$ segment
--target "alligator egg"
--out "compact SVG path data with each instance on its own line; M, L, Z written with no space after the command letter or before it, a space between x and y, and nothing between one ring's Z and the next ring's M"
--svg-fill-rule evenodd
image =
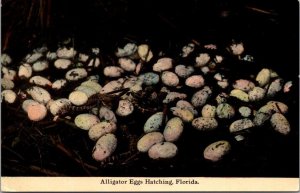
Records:
M158 72L160 72L171 69L173 67L172 63L172 59L170 58L162 58L158 60L157 63L156 62L153 66L153 71Z
M218 127L218 123L216 119L212 117L197 117L199 118L195 118L192 122L192 126L196 129L202 131L207 131L215 129Z
M164 141L164 139L163 135L159 132L152 132L145 134L137 143L137 147L138 151L143 152L147 152L151 147L157 143L160 143Z
M178 151L177 146L174 144L170 142L160 142L162 143L157 143L150 148L148 152L149 157L153 159L169 159L175 157Z
M122 116L127 116L131 114L133 112L134 108L133 104L128 100L120 100L119 103L118 107L116 111L117 115Z
M206 147L203 154L205 159L215 162L220 160L227 154L228 154L231 148L230 143L227 141L221 140L223 141L218 141L213 143Z
M12 90L3 90L1 93L2 99L3 97L6 102L12 104L10 103L14 103L17 97L16 93Z
M96 140L97 140L104 135L108 133L112 133L116 131L117 127L116 123L115 122L111 122L103 121L94 125L89 129L88 134L90 139L95 141Z
M28 118L32 121L39 121L45 118L47 114L47 110L45 106L42 104L38 103L36 104L32 104L27 107L27 112Z
M177 86L179 83L179 79L175 73L168 71L164 71L161 76L162 81L165 85L170 86Z
M181 135L183 131L184 127L183 121L179 118L177 117L173 117L175 118L170 119L167 123L164 130L163 134L166 141L173 142L178 140Z
M110 134L105 134L104 136L100 137L96 143L95 148L94 146L92 157L97 161L102 161L104 160L112 154L115 150L117 146L117 139L114 134L108 133Z
M80 114L76 116L74 121L76 126L84 130L88 130L93 126L100 122L100 121L97 116L96 116L92 114Z
M185 82L186 85L193 88L199 88L203 86L204 86L204 78L200 75L195 75L188 77Z
M158 112L149 117L145 124L144 125L144 131L145 133L149 133L155 131L157 131L162 124L163 118L163 112Z

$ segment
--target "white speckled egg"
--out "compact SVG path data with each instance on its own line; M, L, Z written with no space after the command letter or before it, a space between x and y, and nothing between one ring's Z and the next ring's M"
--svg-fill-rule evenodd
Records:
M176 145L170 142L160 142L162 143L157 143L150 148L148 152L149 157L153 159L169 159L175 157L177 154L178 150Z
M162 81L165 85L175 87L173 86L177 86L179 83L179 79L175 73L168 71L164 71L161 76Z
M218 127L218 123L216 119L212 117L197 117L199 118L195 118L192 122L192 126L196 129L202 131L208 131L216 129Z
M153 66L153 71L158 72L160 72L171 69L173 67L172 63L172 59L170 58L160 58Z
M103 72L105 76L110 77L120 77L124 71L123 69L117 66L108 66L106 67L105 67Z
M52 89L59 90L64 87L66 86L67 82L68 81L64 79L60 79L55 81L52 83Z
M231 124L229 128L229 130L231 133L239 131L253 127L254 127L254 123L249 119L247 118L243 118L245 119L240 119L235 121L232 123Z
M271 73L270 69L267 69L265 68L263 69L258 73L256 77L256 81L258 82L260 87L262 87L269 83L271 77Z
M216 107L212 105L208 104L207 104L203 106L201 113L203 117L210 117L214 118L216 113Z
M197 92L193 94L191 101L191 103L192 103L194 107L200 107L204 105L209 97L211 96L212 92L212 90L207 86L204 87L204 88Z
M117 146L117 139L115 135L110 133L108 133L98 139L95 146L93 150L92 157L97 161L102 161L109 157L115 150Z
M232 118L235 114L235 110L234 109L230 104L226 103L222 103L218 105L216 111L218 117L222 119L225 118L223 119L228 119Z
M38 72L40 72L46 70L49 66L48 61L44 60L40 61L38 61L33 64L32 67L33 71Z
M170 109L174 116L178 116L179 117L185 122L190 122L194 119L194 115L192 111L191 113L191 111L187 109L183 109L178 107L174 107L170 108Z
M279 79L281 78L277 79L271 82L270 86L268 87L267 94L268 97L273 97L279 92L282 90L284 82L283 79Z
M87 102L88 98L88 96L85 92L79 91L74 91L70 93L68 98L72 104L73 104L77 106L83 105Z
M245 92L247 92L251 90L255 87L255 84L252 82L248 80L242 79L238 79L240 80L236 80L233 85L234 88L237 89L241 90Z
M199 88L203 86L204 86L205 82L203 77L200 75L194 75L189 77L188 77L185 82L186 85L193 88Z
M137 50L137 45L133 43L128 43L123 47L125 48L118 48L116 54L117 57L121 57L133 55Z
M33 87L27 89L27 93L36 101L44 104L48 103L48 102L51 98L51 97L48 91L42 88L37 86L33 86Z
M142 74L138 77L142 80L143 80L143 84L147 85L148 86L157 84L159 81L159 75L155 73L151 72L147 72L147 73Z
M153 56L153 54L148 45L144 44L142 44L138 46L138 54L141 59L147 62L151 60Z
M102 106L99 110L99 116L101 121L115 122L116 124L117 120L116 117L113 111L108 108L104 106Z
M68 99L64 98L60 98L62 99L53 100L55 101L51 102L49 109L52 115L55 115L53 116L57 115L58 112L65 106L71 104L71 103Z
M163 112L158 112L154 114L149 117L144 125L144 131L145 133L149 133L155 131L156 131L162 126Z
M238 109L240 110L238 110L241 115L241 116L245 117L249 117L250 116L252 111L249 107L243 106Z
M220 160L227 154L228 154L231 148L231 146L229 142L224 140L220 140L222 141L218 141L211 144L206 147L203 153L205 159L215 162Z
M175 72L178 76L182 78L186 78L190 76L194 71L194 67L193 66L177 65L175 68Z
M17 97L16 93L12 90L3 90L1 93L2 98L4 98L4 101L11 104L15 102Z
M288 106L285 104L281 102L277 101L269 101L267 104L268 108L270 108L270 110L274 111L272 112L280 113L284 114L288 112Z
M126 71L131 72L135 71L136 67L136 65L134 61L129 58L119 58L118 62L119 62L121 68Z
M6 78L2 78L1 81L1 85L3 89L8 90L15 88L14 87L14 82L11 80Z
M26 99L28 100L24 100L22 104L22 108L26 113L27 111L27 110L30 105L39 104L37 101L30 99Z
M34 121L39 121L45 118L47 114L47 110L45 106L45 105L38 103L36 104L32 104L28 106L27 111L27 115L29 119L29 120Z
M177 117L173 117L175 118L170 119L167 123L164 129L163 135L166 141L172 142L177 141L180 137L183 131L184 127L183 121L179 118Z
M71 60L67 59L58 59L54 62L54 66L58 69L66 69L70 67L72 63Z
M18 76L21 78L30 78L32 74L32 68L29 64L25 63L25 64L20 65L18 72Z
M116 114L120 116L127 116L131 114L133 112L134 108L133 104L128 100L120 100L119 103L118 107L116 111Z
M76 68L69 70L66 74L65 78L69 81L76 81L80 79L82 79L86 77L87 77L88 73L87 73L86 69L82 68Z
M47 78L40 76L34 76L30 78L29 81L32 85L33 84L40 86L44 86L43 87L47 86L51 87L52 85L52 84Z
M62 58L67 59L73 58L76 54L76 49L75 51L73 47L72 49L72 47L68 49L69 48L63 47L65 48L58 48L57 52L56 53L58 58Z
M183 109L186 109L193 113L194 116L197 116L198 114L197 110L194 108L192 104L187 101L183 100L179 100L176 104L176 107Z
M241 90L238 89L234 89L230 92L230 96L234 97L240 100L245 102L249 102L249 97L247 93Z
M124 78L119 78L121 79L111 81L109 82L105 85L103 87L100 92L102 94L108 93L113 91L121 89L123 84L125 80Z
M210 58L209 54L205 53L200 53L198 57L196 57L196 62L195 67L202 67L204 66L209 62Z
M96 82L91 80L88 80L83 82L82 81L81 86L85 86L90 88L96 91L96 92L100 92L102 88L100 84Z
M81 85L77 87L76 86L75 91L82 91L83 92L89 97L97 93L97 91L90 87L82 85Z
M287 135L290 131L291 130L290 125L288 121L285 117L285 116L280 113L274 113L271 118L270 121L272 126L275 130L276 131L284 135Z
M266 91L262 88L258 87L254 87L248 94L250 102L251 101L258 101L263 99L266 93Z
M76 116L74 120L75 125L80 128L84 130L88 130L93 126L100 122L100 121L98 117L92 114L80 114Z
M163 135L159 132L152 132L145 134L137 143L137 147L138 151L143 152L148 152L148 151L151 147L157 143L160 143L164 141L164 139Z
M103 121L94 125L89 129L88 134L90 139L95 141L97 140L104 135L108 133L114 133L116 131L117 127L116 123L115 122L111 122Z

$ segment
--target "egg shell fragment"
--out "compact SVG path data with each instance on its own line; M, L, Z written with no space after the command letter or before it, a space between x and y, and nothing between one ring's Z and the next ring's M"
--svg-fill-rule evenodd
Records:
M177 86L179 83L179 79L176 74L170 71L164 71L161 76L162 81L164 84L168 86L173 87Z
M64 79L60 79L55 81L52 83L52 89L56 90L60 90L62 88L66 86L67 82L68 81Z
M243 118L245 119L240 119L235 121L232 123L231 124L229 128L229 130L231 133L239 131L253 127L254 127L254 123L249 119L247 118Z
M89 129L88 134L90 139L94 141L98 140L99 138L108 133L113 133L117 130L117 126L115 122L113 122L101 121L101 122L94 125Z
M4 90L9 90L13 89L15 84L14 83L12 80L6 78L2 78L1 81L1 85Z
M269 87L268 86L267 95L269 97L273 97L282 90L284 81L282 80L284 79L279 79L281 78L277 79L272 82L271 83Z
M137 147L138 151L143 152L148 152L149 149L154 145L158 143L160 143L164 141L164 136L159 132L152 132L145 134L137 143Z
M274 113L271 118L270 121L272 126L275 130L276 131L284 135L285 135L289 134L291 130L290 125L290 124L286 118L285 117L285 116L280 113Z
M149 133L155 131L156 131L162 126L163 112L158 112L154 114L149 117L144 125L144 131L145 133Z
M17 97L16 93L12 90L4 90L1 92L2 100L3 98L5 102L6 100L6 102L11 104L15 102Z
M245 92L247 92L251 90L255 87L255 84L252 82L248 80L242 79L238 79L240 80L236 80L233 85L234 88L237 89L241 90Z
M233 55L237 55L237 56L241 55L244 51L244 48L243 43L235 43L231 45L230 46L230 50Z
M195 118L192 122L192 126L196 129L202 131L208 131L216 129L218 127L218 123L216 119L211 117L197 117L199 118Z
M172 63L172 59L170 58L160 58L153 66L153 71L158 72L160 72L171 69L173 67Z
M99 110L99 117L101 121L104 121L117 123L117 120L115 115L113 111L110 109L104 106L102 106Z
M230 104L226 103L222 103L218 105L216 111L218 117L222 119L228 119L232 118L235 114L235 110L234 109Z
M153 55L153 54L148 45L144 44L142 44L138 46L138 54L140 58L144 61L148 62L152 59Z
M128 43L123 47L125 48L118 48L116 54L117 57L121 57L133 55L137 50L137 45L133 43Z
M205 82L203 76L199 75L194 75L189 77L188 77L185 82L186 85L193 88L202 88L200 87L204 86Z
M190 76L194 71L194 67L193 66L177 65L175 68L175 72L178 76L182 78L186 78Z
M8 79L13 81L16 77L17 72L14 70L9 69L6 67L2 66L2 70L1 70L3 74L3 78Z
M36 101L40 103L46 104L51 98L51 97L48 91L42 88L37 86L33 86L33 87L27 89L27 93Z
M205 104L207 105L204 105L201 112L203 118L204 117L210 117L214 118L216 113L216 107L209 104Z
M167 123L164 129L164 130L163 134L166 141L173 142L177 141L180 137L183 131L184 127L183 121L179 118L177 117L173 117L175 118L170 119Z
M200 53L198 57L196 57L196 62L195 67L202 67L206 65L210 60L210 57L208 53Z
M109 82L105 85L103 87L100 92L102 94L108 93L113 91L118 90L122 88L122 84L123 84L125 80L123 78L119 78L121 79L111 81Z
M44 60L40 61L38 61L33 64L32 67L33 71L38 72L40 72L46 70L49 66L49 65L48 61Z
M108 134L103 135L105 136L100 137L96 143L96 144L93 150L92 157L97 161L102 161L104 160L113 154L116 149L117 145L117 139L115 135L110 133Z
M26 63L24 64L23 64L19 66L18 75L21 79L24 78L26 79L31 77L32 75L32 69L31 65L30 65Z
M204 88L197 92L193 94L191 101L191 103L192 103L194 107L199 107L203 106L211 95L212 93L212 89L211 91L210 87L206 86Z
M155 159L169 159L175 157L178 151L177 146L174 144L170 142L162 142L154 145L149 149L148 154L150 158Z
M100 121L97 116L96 116L92 114L80 114L76 116L74 120L75 125L80 128L84 130L88 130L93 126L100 122Z
M188 96L186 94L177 92L169 92L163 101L163 103L166 103L164 104L172 102L178 99L184 99Z
M119 103L118 107L116 111L116 114L123 117L130 115L134 110L134 107L132 103L128 100L120 100Z
M105 76L110 77L120 77L124 71L123 69L117 66L108 66L106 67L105 67L103 72Z
M1 56L1 64L5 66L10 64L12 61L11 57L7 54L6 53L2 53Z
M31 64L35 62L43 56L42 53L36 52L37 53L28 54L25 58L26 62Z
M203 153L205 159L209 160L214 162L219 161L227 154L228 154L231 148L231 146L229 142L224 140L220 140L222 141L218 141L211 144L206 147Z

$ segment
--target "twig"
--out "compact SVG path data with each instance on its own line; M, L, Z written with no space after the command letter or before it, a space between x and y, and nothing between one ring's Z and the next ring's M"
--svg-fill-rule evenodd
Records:
M48 176L65 176L65 175L58 173L58 172L47 169L41 168L37 166L33 165L31 165L29 166L30 170L31 170L35 172L38 172L44 174Z

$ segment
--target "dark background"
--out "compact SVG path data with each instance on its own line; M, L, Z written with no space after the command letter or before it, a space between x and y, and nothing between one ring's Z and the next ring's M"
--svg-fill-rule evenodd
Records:
M135 41L139 43L145 42L171 53L175 50L180 49L182 45L194 39L202 44L211 43L224 46L233 40L242 41L246 48L247 53L251 54L263 66L272 68L280 73L285 80L293 80L295 85L292 95L287 99L290 106L289 119L293 128L291 135L285 138L274 133L263 132L259 134L255 133L249 136L249 141L235 149L232 158L216 164L210 164L203 160L189 159L185 156L196 157L194 153L188 151L172 164L168 162L147 162L148 158L142 158L135 166L125 167L108 167L95 175L137 176L141 175L150 176L229 176L262 177L299 177L299 134L298 129L299 114L298 110L299 38L299 5L297 0L283 1L266 0L262 1L247 0L243 1L225 0L206 0L157 1L149 0L132 1L126 0L86 0L82 1L60 0L28 1L2 0L2 51L10 53L17 60L37 46L47 43L49 47L56 47L58 41L70 36L74 38L76 47L83 49L93 46L100 46L103 53L112 52L121 41ZM33 172L22 173L5 166L2 175L39 175ZM86 174L67 169L66 175L75 176ZM5 160L5 156L11 156L11 152L4 150L1 160ZM60 161L64 165L68 163L65 159L58 157L56 161ZM3 122L14 122L14 118L2 119ZM201 139L193 138L192 132L190 141ZM202 141L207 137L214 136L202 136ZM196 168L189 167L199 164ZM185 143L191 145L188 139ZM4 123L4 128L9 127ZM181 166L183 160L185 164Z

